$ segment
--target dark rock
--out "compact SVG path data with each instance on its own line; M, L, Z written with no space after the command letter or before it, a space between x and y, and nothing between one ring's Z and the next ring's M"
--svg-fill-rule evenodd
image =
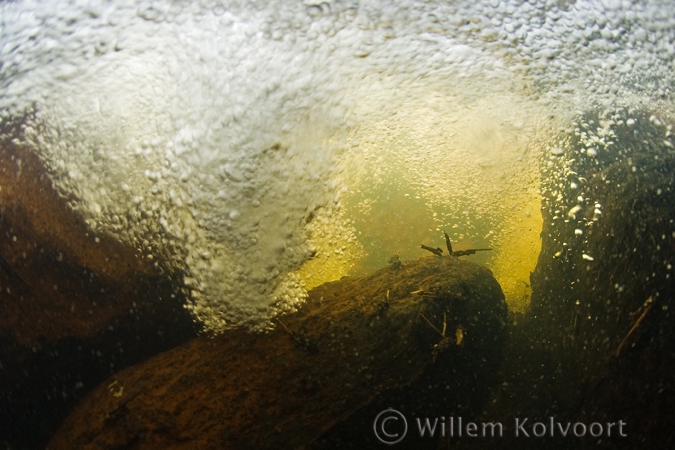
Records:
M595 448L671 448L675 442L672 435L672 425L675 421L675 402L673 374L675 370L675 324L673 315L675 287L672 266L675 262L675 154L667 126L647 113L634 114L635 125L618 124L612 127L616 144L610 151L601 153L596 164L579 164L572 168L588 181L584 196L602 205L602 217L585 230L583 240L574 234L575 221L553 225L545 222L544 235L548 234L533 281L533 314L546 332L548 350L555 352L560 365L557 387L558 395L569 400L560 402L565 414L588 423L626 421L628 437L611 439L585 436L584 443ZM593 208L589 204L581 213L581 220L591 220ZM553 258L563 242L571 243L559 258ZM646 311L643 306L649 297L654 304ZM643 318L635 330L630 331L644 312ZM583 259L584 253L592 256L592 261Z
M486 414L492 419L513 422L514 417L529 417L531 423L554 417L557 421L607 424L624 420L626 437L620 437L616 426L611 436L562 437L534 439L515 438L511 434L499 444L521 449L634 448L673 448L672 425L675 421L675 371L674 274L672 269L675 259L675 154L667 126L647 113L632 114L634 125L624 121L615 120L606 139L614 144L590 158L581 153L586 147L581 141L580 132L596 132L606 118L590 112L581 122L579 133L560 136L566 156L544 170L548 184L544 186L542 248L537 267L532 276L532 304L526 315L519 318L512 329L501 374L503 385ZM492 448L486 440L469 448ZM644 308L647 298L653 299L652 307Z

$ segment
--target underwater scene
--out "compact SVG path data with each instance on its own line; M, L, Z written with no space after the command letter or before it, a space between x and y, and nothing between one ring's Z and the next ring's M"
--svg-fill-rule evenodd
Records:
M668 0L144 0L0 1L0 448L5 449L515 449L669 449L675 447L675 222L675 2Z

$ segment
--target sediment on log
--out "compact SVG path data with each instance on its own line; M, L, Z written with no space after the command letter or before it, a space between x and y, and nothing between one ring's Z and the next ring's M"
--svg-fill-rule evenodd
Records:
M163 448L293 449L309 443L374 399L383 391L408 385L426 372L446 373L467 355L482 359L480 352L487 345L498 349L506 326L507 310L500 287L487 269L456 258L434 256L404 263L401 268L387 267L364 277L348 277L313 289L306 304L296 313L284 316L275 330L261 335L235 329L215 337L203 336L117 374L92 391L68 418L50 444L48 449ZM435 346L440 340L445 315L448 348L433 356ZM464 335L461 345L457 345L455 334L460 326Z

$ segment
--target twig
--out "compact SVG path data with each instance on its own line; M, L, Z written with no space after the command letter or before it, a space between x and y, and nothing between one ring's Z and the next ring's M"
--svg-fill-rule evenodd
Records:
M293 333L291 332L281 320L280 318L277 318L277 320L282 326L285 330L285 331L289 333L293 339L297 341L299 344L304 345L302 341Z
M28 286L28 284L21 276L18 272L16 272L6 259L0 254L0 266L10 278L15 278L19 280L24 284Z
M432 248L422 244L421 247L423 249L431 252L438 256L442 256L442 249L438 248Z
M493 249L489 248L483 248L479 249L471 249L459 251L455 251L452 255L457 257L461 256L472 255L479 251L490 251Z
M451 242L448 235L445 231L443 231L445 238L447 248L450 255L453 255L453 252Z
M618 347L615 353L615 356L618 357L621 351L626 344L628 339L631 335L637 328L640 324L653 305L653 300L651 295L643 305L644 310L631 328Z
M425 317L423 313L420 313L421 317L442 337L444 337L444 334L439 330Z

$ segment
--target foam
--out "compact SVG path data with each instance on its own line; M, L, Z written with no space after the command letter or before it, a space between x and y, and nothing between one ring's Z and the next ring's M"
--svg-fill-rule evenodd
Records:
M365 252L357 216L369 203L355 194L363 186L389 186L393 177L428 206L430 231L455 225L453 239L482 237L492 243L507 234L505 216L519 217L532 202L531 187L539 181L535 162L546 150L537 144L547 132L593 105L645 105L668 114L672 108L675 29L671 2L578 1L570 5L542 1L432 2L343 1L265 2L88 2L62 3L25 0L0 5L0 104L3 120L36 112L27 122L24 141L44 158L60 191L75 199L71 205L94 227L140 248L160 265L183 272L195 317L211 331L242 325L264 330L276 314L296 308L304 299L307 286L346 274ZM497 173L505 167L508 176L500 182ZM315 255L314 267L302 266Z

